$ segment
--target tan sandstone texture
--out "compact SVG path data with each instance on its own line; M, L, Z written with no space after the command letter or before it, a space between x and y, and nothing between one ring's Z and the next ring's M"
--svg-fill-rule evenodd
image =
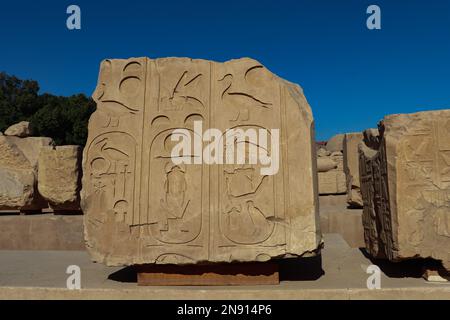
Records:
M343 150L343 146L345 134L338 134L329 139L326 145L326 149L331 152L342 152Z
M344 137L343 145L344 163L344 171L346 176L347 192L347 202L350 207L361 208L363 204L360 188L359 170L359 166L358 145L362 141L363 137L363 133L347 133Z
M25 121L21 121L21 122L15 124L11 126L5 130L4 135L11 136L24 137L28 137L32 135L32 130L29 122Z
M39 210L48 206L37 191L37 161L40 150L43 146L52 144L52 139L35 137L21 138L14 136L0 136L0 210Z
M362 191L364 202L363 220L366 248L372 256L396 261L411 258L433 258L442 261L446 269L450 270L450 110L444 110L386 116L379 126L380 135L373 131L366 131L364 141L359 147Z
M346 185L346 178L345 174L343 170L343 157L342 152L336 151L332 153L324 148L322 148L317 151L317 159L318 189L320 195L345 194L347 190Z
M153 60L146 58L132 58L127 60L106 60L101 63L98 85L93 95L97 103L97 109L90 118L88 139L83 156L83 175L82 206L85 216L85 236L88 249L93 259L111 265L128 265L149 263L170 264L189 264L205 262L266 261L272 258L312 255L322 245L319 225L313 116L301 88L274 75L258 62L247 58L222 63L184 58L166 58ZM195 121L203 121L203 130L217 128L215 142L223 141L230 128L257 129L266 128L274 138L278 128L280 137L280 170L274 175L261 174L261 164L223 164L175 164L171 158L171 153L176 143L171 140L174 129L184 128L193 133ZM235 140L227 144L225 152L237 147L248 144ZM273 156L276 152L253 144L261 153L268 152ZM187 158L201 160L198 155L189 149ZM203 142L203 148L210 143Z
M38 161L41 150L46 147L53 145L53 139L46 137L32 137L22 138L14 136L10 136L5 138L15 145L20 149L31 165L33 169L37 172L38 166Z
M38 188L39 192L49 203L54 210L80 210L79 199L79 194L81 187L81 146L69 145L54 147L50 146L42 148L39 155L38 170Z

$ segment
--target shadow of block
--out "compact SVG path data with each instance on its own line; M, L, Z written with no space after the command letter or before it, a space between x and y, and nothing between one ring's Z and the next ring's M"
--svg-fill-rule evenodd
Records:
M322 268L322 259L320 254L314 257L300 258L293 258L276 260L272 261L278 265L279 273L279 281L311 281L319 279L325 273ZM137 274L138 270L138 266L128 266L113 273L108 276L109 280L126 283L137 283L138 279ZM155 266L167 273L173 272L173 266L167 265ZM183 268L176 267L176 272L179 274L192 274L194 268L190 267L185 272L181 272ZM263 270L256 270L254 272L250 272L247 274L264 274ZM201 274L203 266L195 266L198 270L197 274ZM224 272L219 269L214 272L219 274Z
M301 258L294 258L278 260L279 269L280 275L280 281L310 281L319 279L322 275L326 274L322 268L322 258L320 254L313 257Z
M136 283L137 281L137 271L135 267L133 266L128 266L113 273L108 276L108 279L111 280L119 282L128 283Z
M422 278L425 269L437 269L442 268L441 262L433 259L416 258L395 262L385 259L378 259L371 257L367 251L363 248L360 249L364 256L370 260L373 264L378 266L385 275L392 278Z

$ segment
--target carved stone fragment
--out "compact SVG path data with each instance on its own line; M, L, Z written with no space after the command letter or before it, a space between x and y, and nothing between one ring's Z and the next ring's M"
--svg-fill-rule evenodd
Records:
M363 205L362 200L360 189L358 150L358 144L362 141L363 137L363 133L346 133L344 139L343 145L344 163L344 171L346 176L347 192L347 202L350 207L360 208Z
M331 170L333 171L321 172L318 173L319 183L319 193L322 195L341 194L345 194L346 190L346 177L344 171L335 170Z
M39 194L37 190L37 160L41 148L47 145L51 145L53 141L49 138L33 137L21 138L14 136L6 136L0 136L0 210L19 210L36 211L47 207L47 203Z
M372 257L387 258L393 261L412 258L433 258L442 261L445 268L450 270L450 110L444 110L406 114L392 115L384 118L379 127L380 134L366 132L364 140L359 147L359 155L362 193L364 205L363 219L366 247ZM370 146L376 146L374 150Z
M111 265L127 265L151 263L166 264L189 264L205 262L263 261L273 258L303 256L315 253L320 246L321 238L319 227L315 151L312 113L300 87L277 77L258 62L247 58L220 63L182 58L166 58L153 60L146 58L133 58L126 60L106 60L101 63L98 85L93 95L98 107L90 118L88 139L83 156L83 175L82 206L85 216L85 236L88 249L94 260ZM190 147L182 157L172 155L177 146L175 129L185 132L185 136L193 137L193 146L200 144L203 154ZM217 143L216 160L229 155L234 150L245 150L244 162L208 162L209 142ZM230 130L250 131L267 133L270 149L259 135L258 143L251 143L248 136L244 140L228 139ZM274 172L268 173L264 164L250 161L252 155L268 154L273 158L279 150L279 165ZM279 147L269 143L279 140Z
M79 210L79 192L81 188L81 150L80 146L76 146L68 145L69 146L46 147L42 148L39 156L38 177L38 188L39 192L49 203L54 210Z
M322 148L317 151L317 167L319 194L322 195L341 194L345 194L347 190L346 183L346 178L345 174L343 170L343 156L341 151L331 152Z

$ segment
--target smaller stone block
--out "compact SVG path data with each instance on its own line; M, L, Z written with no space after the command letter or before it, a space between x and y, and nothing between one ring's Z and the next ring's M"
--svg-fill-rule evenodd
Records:
M57 147L46 147L42 148L39 157L38 184L38 189L40 193L49 203L54 210L80 210L80 205L79 192L81 188L80 184L81 172L81 146L59 146Z

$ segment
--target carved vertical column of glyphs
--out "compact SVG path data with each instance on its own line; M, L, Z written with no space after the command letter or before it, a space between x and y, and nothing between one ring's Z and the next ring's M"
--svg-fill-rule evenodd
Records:
M367 248L373 256L385 256L393 261L416 257L431 257L442 261L445 266L449 269L450 253L450 144L450 110L387 116L380 125L380 145L375 149L369 148L367 143L360 146L361 181L363 185L365 235Z
M93 96L98 108L89 121L89 137L84 151L83 164L84 169L83 186L84 206L87 220L86 233L94 233L101 235L87 245L96 247L100 250L108 250L112 246L117 246L117 251L123 253L128 249L122 245L123 239L113 235L118 231L126 237L131 237L131 226L139 223L139 199L140 171L142 151L142 141L143 115L145 106L144 99L146 87L147 59L143 58L124 60L106 60L102 62L98 84Z
M201 162L195 164L195 153L188 155L194 163L175 165L171 157L171 152L177 141L172 141L172 134L175 129L188 129L193 139L201 141L202 137L194 133L194 122L198 121L205 129L209 128L210 106L210 62L202 60L193 61L189 59L159 59L150 61L150 83L154 84L150 88L146 105L146 126L144 130L144 142L147 152L143 176L147 177L146 185L142 187L143 192L141 205L142 219L145 231L145 236L142 241L144 255L159 262L189 263L198 260L208 260L209 244L209 167Z
M280 196L280 190L284 188L283 181L284 168L282 167L276 176L260 174L261 164L249 164L249 154L246 153L246 164L226 164L217 166L213 169L217 178L214 191L218 196L214 210L215 214L211 218L213 233L213 254L220 259L231 255L236 260L252 254L255 260L267 260L270 256L282 254L279 246L286 243L284 227L275 221L284 219L284 200ZM255 148L255 152L270 152L269 145L258 144L253 146L243 141L227 145L227 130L244 130L253 129L258 133L260 129L266 130L270 133L272 128L281 129L282 113L280 87L273 79L273 75L257 62L250 59L243 59L215 66L213 76L214 90L213 95L214 99L213 110L214 118L213 127L223 132L223 144L230 148L239 149L239 143L245 144L246 152L251 148ZM270 135L266 138L270 142Z

